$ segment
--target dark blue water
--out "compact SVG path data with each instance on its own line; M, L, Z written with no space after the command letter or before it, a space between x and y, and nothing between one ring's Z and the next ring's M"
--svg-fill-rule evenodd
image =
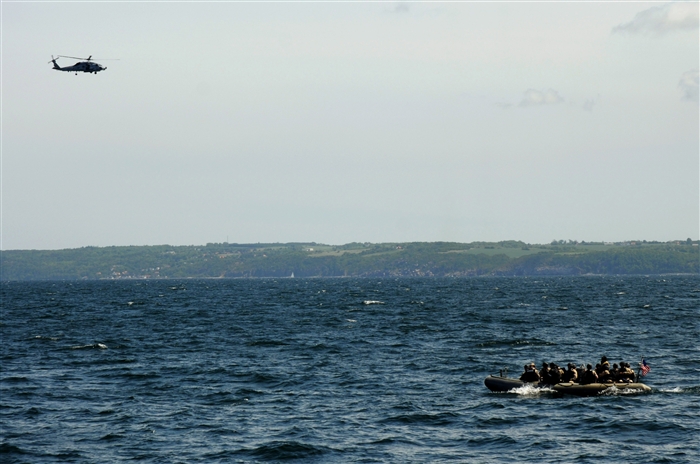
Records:
M684 276L642 277L421 279L326 279L66 282L2 283L0 402L0 462L253 462L295 460L302 462L696 462L700 440L700 278ZM517 376L525 362L596 362L602 355L636 364L644 354L653 371L643 380L654 389L652 394L613 394L595 398L555 397L548 393L502 394L489 392L482 383L485 376L507 366Z

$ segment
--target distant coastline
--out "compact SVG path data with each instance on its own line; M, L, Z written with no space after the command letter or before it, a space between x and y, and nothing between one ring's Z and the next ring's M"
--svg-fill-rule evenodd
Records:
M510 276L638 275L651 274L700 274L700 249L698 242L689 239L669 242L632 241L615 243L558 241L545 245L531 244L515 241L458 243L454 242L354 243L337 246L314 243L272 243L262 244L212 243L200 246L133 246L93 247L59 250L8 250L0 252L0 281L61 280L221 278L293 277L443 277Z

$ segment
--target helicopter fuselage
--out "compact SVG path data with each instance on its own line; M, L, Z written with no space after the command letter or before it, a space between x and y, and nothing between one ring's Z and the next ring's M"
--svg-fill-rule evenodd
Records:
M106 68L97 63L88 61L79 62L71 66L63 67L58 66L54 60L54 65L53 69L56 70L68 72L76 72L95 73L105 70Z

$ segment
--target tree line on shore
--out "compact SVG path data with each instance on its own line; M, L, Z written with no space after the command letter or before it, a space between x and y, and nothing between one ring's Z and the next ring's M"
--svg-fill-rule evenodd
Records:
M382 277L395 276L434 277L445 276L459 277L492 275L507 276L612 274L626 275L641 274L700 274L700 254L698 243L689 239L675 242L629 242L607 245L596 243L555 241L547 245L532 245L517 241L460 243L444 242L382 243L355 243L339 246L310 243L233 244L225 243L200 246L146 246L90 247L60 250L9 250L0 252L0 280L143 279L281 277Z

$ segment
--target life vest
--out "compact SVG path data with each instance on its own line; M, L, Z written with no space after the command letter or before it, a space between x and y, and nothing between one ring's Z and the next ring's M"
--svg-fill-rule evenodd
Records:
M522 374L520 378L521 381L526 382L532 383L541 381L540 380L540 378L536 371L527 371Z

